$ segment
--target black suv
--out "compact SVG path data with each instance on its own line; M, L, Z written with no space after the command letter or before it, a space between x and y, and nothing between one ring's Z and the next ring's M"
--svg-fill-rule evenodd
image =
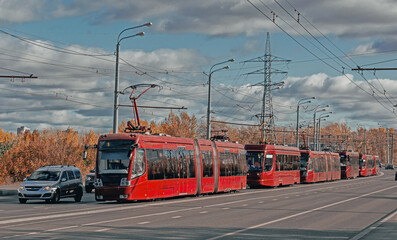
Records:
M391 164L386 164L385 167L385 169L394 169L394 166Z
M44 200L48 203L57 203L62 198L73 197L76 202L80 202L83 195L83 184L80 170L73 166L47 166L38 169L31 174L20 186L18 189L18 197L20 203L25 203L29 200Z
M90 170L90 173L86 175L85 182L85 189L87 193L91 193L93 189L95 189L94 185L95 177L95 170Z

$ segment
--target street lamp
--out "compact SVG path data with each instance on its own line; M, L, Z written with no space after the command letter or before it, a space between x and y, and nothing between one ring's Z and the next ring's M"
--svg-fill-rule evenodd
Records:
M357 126L363 128L364 138L364 151L363 151L365 155L366 153L366 130L365 126L364 126L357 124Z
M315 107L314 110L313 127L313 149L316 149L315 145L316 141L316 113L319 112L326 111L326 108L330 107L328 106L330 105L323 106L319 105ZM319 109L320 108L322 109Z
M208 86L209 84L208 91L208 98L207 117L207 137L208 141L210 139L211 131L211 120L210 122L211 116L211 82L212 74L215 72L230 68L231 67L227 66L213 70L214 67L228 62L233 62L236 60L232 59L229 59L229 60L214 64L210 69L208 76L209 78Z
M114 100L114 104L113 125L113 133L117 133L118 126L118 122L119 94L119 60L120 42L125 39L130 38L137 36L144 36L145 32L140 32L136 34L120 38L122 34L123 33L128 30L139 28L144 26L148 27L152 26L152 22L149 22L138 26L127 28L121 31L118 36L117 40L116 49L116 60L115 81Z
M311 97L309 98L304 98L299 100L297 106L297 115L296 132L296 147L300 148L299 147L299 113L300 105L308 103L311 103L311 100L308 99L315 99L315 97ZM303 101L305 102L302 102Z
M321 134L321 120L325 120L327 118L331 116L328 114L332 114L332 112L328 112L326 113L321 114L317 120L318 120L318 134L316 146L316 150L320 150L319 149Z

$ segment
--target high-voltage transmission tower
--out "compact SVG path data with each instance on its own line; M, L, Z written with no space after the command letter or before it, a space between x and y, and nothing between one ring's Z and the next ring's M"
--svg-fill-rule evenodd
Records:
M264 86L262 104L262 109L261 113L256 115L260 122L261 138L259 143L276 143L277 140L275 127L273 110L272 97L271 91L279 88L283 86L284 82L280 82L274 83L271 82L271 74L285 74L288 72L281 71L276 69L272 69L272 62L285 62L287 63L291 61L277 57L271 55L270 40L269 32L268 31L266 41L265 52L264 56L262 56L245 61L246 62L260 62L264 64L264 68L246 74L254 74L259 74L264 75L264 81L251 86Z

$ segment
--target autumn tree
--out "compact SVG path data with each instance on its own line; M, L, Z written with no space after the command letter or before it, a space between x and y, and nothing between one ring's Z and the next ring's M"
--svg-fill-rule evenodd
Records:
M185 112L181 112L180 116L178 116L171 112L167 118L162 122L160 124L159 131L162 133L173 136L190 138L194 138L197 136L198 124L195 115L190 116Z

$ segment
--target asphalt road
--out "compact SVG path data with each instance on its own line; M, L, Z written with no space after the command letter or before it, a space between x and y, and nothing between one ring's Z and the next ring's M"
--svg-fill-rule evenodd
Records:
M95 202L93 193L85 194L81 203L76 203L72 199L63 199L57 204L30 201L26 204L19 204L16 196L0 196L0 239L199 239L397 239L397 183L394 179L394 171L386 171L379 176L323 183L298 185L272 189L250 189L234 193L217 194L198 197L188 197L149 202L118 203L114 202L99 203Z

